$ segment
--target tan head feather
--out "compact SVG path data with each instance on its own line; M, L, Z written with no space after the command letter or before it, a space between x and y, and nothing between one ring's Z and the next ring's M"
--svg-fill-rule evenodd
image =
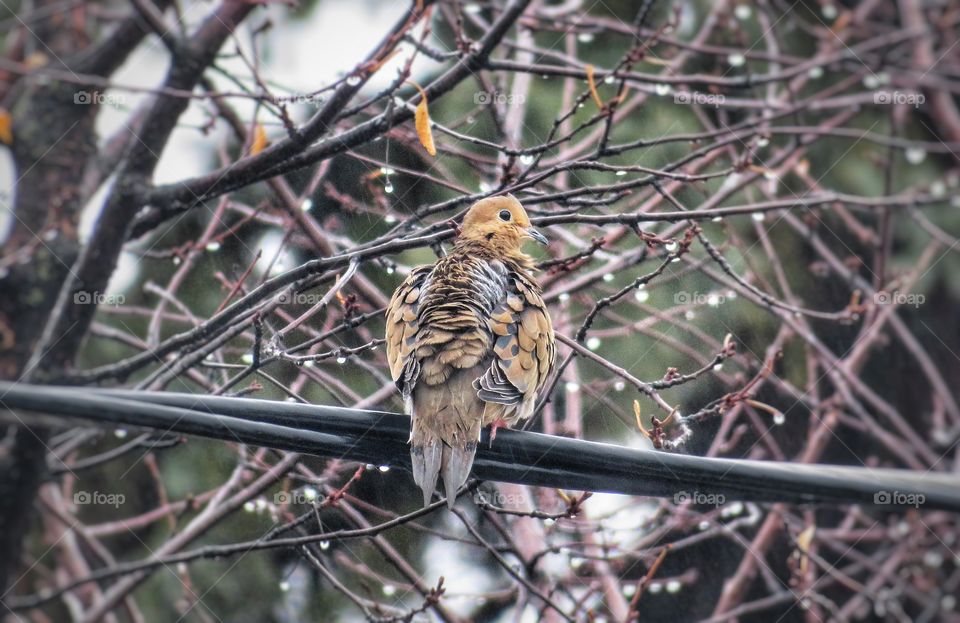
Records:
M532 239L542 244L547 244L547 239L531 226L530 220L525 210L518 200L511 195L485 198L475 203L468 211L463 222L460 239L481 245L507 257L518 253L526 239Z

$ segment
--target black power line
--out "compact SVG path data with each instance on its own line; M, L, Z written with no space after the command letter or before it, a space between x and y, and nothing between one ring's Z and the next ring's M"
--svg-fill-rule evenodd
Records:
M474 465L474 475L481 479L569 489L665 497L682 492L723 495L726 500L827 504L865 504L888 510L901 510L903 501L926 508L960 511L960 478L942 473L920 473L902 470L711 458L642 450L521 431L501 430L491 447L485 431ZM202 395L72 387L41 386L0 382L0 406L30 425L37 414L86 419L105 425L136 427L187 434L317 455L410 469L408 448L409 418L400 414L262 400Z

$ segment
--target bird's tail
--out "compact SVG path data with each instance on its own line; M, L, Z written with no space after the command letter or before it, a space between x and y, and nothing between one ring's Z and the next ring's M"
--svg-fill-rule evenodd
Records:
M458 427L453 431L445 430L444 421L428 421L414 413L410 442L414 481L423 492L424 506L429 505L439 477L442 476L448 507L453 508L458 490L466 481L471 471L477 447L481 422L479 417L474 417L465 430Z

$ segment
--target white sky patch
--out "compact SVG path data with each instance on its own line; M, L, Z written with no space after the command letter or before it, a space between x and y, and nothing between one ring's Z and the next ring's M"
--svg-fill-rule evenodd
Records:
M290 246L285 247L274 262L274 258L283 243L284 237L283 232L276 230L270 230L263 235L253 249L263 249L262 260L256 263L255 272L261 275L267 266L272 262L274 265L273 271L277 271L279 266L286 269L296 265L296 258L290 250Z
M0 243L5 242L12 230L13 220L12 206L15 199L15 184L16 177L11 150L4 144L0 149Z
M289 7L274 3L256 12L222 48L218 65L241 79L250 90L257 91L244 61L235 55L238 44L247 60L254 59L254 48L250 33L270 18L274 27L257 37L258 72L278 96L311 93L333 82L356 66L380 42L382 35L408 10L406 5L376 0L353 3L320 3L305 17L293 19ZM171 183L208 172L219 165L214 159L215 149L233 134L220 122L209 134L199 131L209 123L211 104L197 98L182 116L163 153L154 176L155 184ZM162 83L169 66L169 54L157 37L151 36L128 59L112 79L115 84L152 90ZM96 123L101 145L129 123L131 113L150 101L152 94L124 89L107 90ZM375 73L352 103L388 86L413 52L413 46L400 44L400 52ZM210 11L209 3L196 1L187 5L184 22L191 31ZM423 83L426 72L435 72L440 64L420 54L413 67L413 79ZM252 98L235 97L228 100L245 122L250 122L256 104ZM277 119L261 112L258 119L265 124L268 137L274 140L284 135ZM303 123L314 111L314 107L302 104L288 105L288 112L296 123ZM241 88L213 71L206 73L223 92L238 93ZM0 191L12 186L0 171ZM420 34L422 26L418 25L413 33Z
M459 615L468 615L476 605L466 600L456 598L457 595L473 595L493 590L495 586L485 565L473 564L481 556L486 556L484 550L437 538L429 538L424 553L424 559L426 570L422 580L429 585L435 585L440 576L445 576L444 585L448 595L452 595L445 603ZM464 535L469 539L469 534L460 522L451 516L447 518L454 533Z

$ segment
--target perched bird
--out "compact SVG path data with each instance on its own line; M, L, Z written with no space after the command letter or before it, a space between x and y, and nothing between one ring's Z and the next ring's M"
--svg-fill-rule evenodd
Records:
M528 238L546 245L547 239L532 227L524 208L512 195L485 198L469 208L452 251L433 265L416 267L394 293L386 312L386 349L392 377L404 397L407 413L412 417L410 441L414 480L423 492L425 506L429 504L438 479L442 474L448 505L452 507L458 490L469 477L482 427L491 425L491 442L498 427L512 425L531 416L555 357L555 340L551 320L539 286L531 275L534 261L520 249Z

